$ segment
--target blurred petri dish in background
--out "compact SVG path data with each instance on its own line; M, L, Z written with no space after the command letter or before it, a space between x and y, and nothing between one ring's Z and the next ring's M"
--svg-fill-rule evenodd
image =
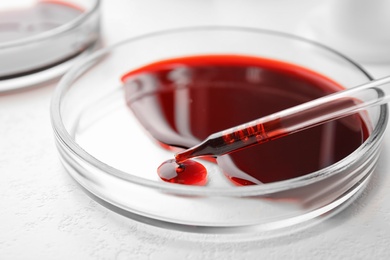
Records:
M99 21L99 10L100 0L67 0L59 1L53 0L49 1L41 0L15 0L0 3L0 92L18 89L41 84L57 78L63 74L74 62L93 50L99 45L100 34Z

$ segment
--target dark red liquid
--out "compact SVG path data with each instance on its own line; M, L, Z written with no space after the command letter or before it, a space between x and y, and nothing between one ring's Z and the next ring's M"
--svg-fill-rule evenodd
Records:
M259 58L228 55L224 56L211 56L189 57L158 62L126 74L122 79L126 87L126 97L128 105L147 131L166 148L187 148L197 144L211 134L261 117L343 89L341 86L322 75L298 66L273 60ZM247 185L279 181L301 176L328 166L346 157L364 142L369 134L367 126L360 115L354 115L275 140L226 155L218 157L217 161L226 176L236 184Z

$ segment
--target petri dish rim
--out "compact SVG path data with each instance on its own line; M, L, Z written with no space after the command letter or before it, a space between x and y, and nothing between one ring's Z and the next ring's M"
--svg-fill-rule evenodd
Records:
M94 4L93 4L91 9L86 12L84 12L76 18L65 24L59 26L50 30L42 32L38 34L30 36L20 40L8 41L0 44L0 49L12 48L15 47L48 39L67 32L80 25L92 15L98 11L102 0L94 0Z
M322 180L341 172L356 158L375 148L380 144L382 136L386 127L388 118L388 109L387 105L381 105L379 115L378 124L365 142L352 153L340 161L320 170L302 176L287 180L261 185L233 187L231 188L218 188L187 186L149 180L126 173L107 164L97 159L86 151L79 145L75 141L67 131L62 121L61 114L61 100L67 89L73 80L77 79L80 75L78 68L90 64L122 45L168 34L174 34L182 32L205 30L232 30L266 34L307 43L318 48L323 49L340 57L367 77L367 81L374 79L358 64L344 55L328 47L314 41L297 36L282 32L274 31L264 29L230 26L198 26L192 27L176 28L162 31L154 32L125 40L107 48L97 51L69 70L60 81L55 90L52 97L50 109L52 126L56 137L63 144L76 156L80 159L101 170L105 173L120 179L123 181L175 194L183 195L204 196L240 197L266 195L295 188L299 188Z

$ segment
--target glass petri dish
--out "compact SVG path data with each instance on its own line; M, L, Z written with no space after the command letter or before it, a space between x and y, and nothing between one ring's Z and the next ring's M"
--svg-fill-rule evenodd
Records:
M61 76L73 63L97 47L99 39L99 10L100 0L14 0L0 3L0 92L18 89L43 83Z
M388 113L387 106L373 107L366 111L371 130L367 140L345 158L329 166L299 177L254 186L235 186L225 179L217 165L205 162L210 178L208 185L203 187L182 185L163 182L159 179L156 170L162 162L173 157L173 152L161 148L149 137L127 105L125 98L125 92L121 77L128 72L157 61L186 56L218 54L242 55L266 58L295 64L315 71L333 80L344 87L352 87L371 80L370 76L358 65L339 53L317 43L283 33L256 29L218 26L177 29L154 33L127 40L109 48L98 51L70 70L61 80L53 95L51 106L51 118L56 142L62 163L71 176L93 197L106 206L139 221L166 228L201 233L267 233L293 229L311 222L321 220L353 199L358 192L362 190L374 170L380 151L381 140L387 123Z

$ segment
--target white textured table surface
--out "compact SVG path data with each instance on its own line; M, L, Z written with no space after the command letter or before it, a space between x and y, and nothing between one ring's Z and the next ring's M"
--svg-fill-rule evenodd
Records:
M167 230L140 223L108 210L87 196L67 174L60 164L54 144L49 115L49 103L55 84L13 93L0 94L0 259L292 259L388 259L390 252L390 180L388 174L390 170L390 131L386 134L382 154L377 169L366 190L346 209L337 215L311 228L286 236L265 240L253 238L249 241L229 240L222 236L212 237ZM243 25L289 31L293 31L308 11L323 1L273 1L269 0L251 1L189 1L138 1L109 0L103 1L102 14L103 36L107 45L124 38L159 29L188 25L211 24L224 24ZM376 78L390 72L390 63L376 66L365 66Z

